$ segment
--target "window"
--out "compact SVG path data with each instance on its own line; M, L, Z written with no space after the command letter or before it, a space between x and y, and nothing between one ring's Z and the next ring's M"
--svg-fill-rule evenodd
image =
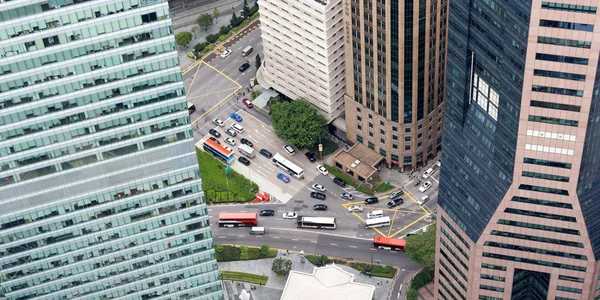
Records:
M398 127L396 126L392 126L392 130L395 132L399 131L398 130Z
M373 143L369 141L368 143L368 147L372 150L374 150L374 144Z
M483 268L489 269L496 270L506 271L506 267L504 266L493 265L493 264L482 263L481 266Z
M533 217L548 219L563 221L568 222L576 222L576 218L574 217L560 215L540 212L520 209L510 208L505 208L504 212L513 214L526 216Z
M481 274L480 278L484 279L496 281L505 282L505 278L504 277L489 275L485 274Z
M556 239L545 237L541 237L522 234L517 233L492 230L491 234L493 235L513 238L518 239L527 240L545 243L575 247L580 248L584 248L583 243Z
M563 275L559 275L559 280L562 280L575 282L584 283L584 279L582 278L567 276Z
M473 81L471 97L471 101L475 102L495 120L497 120L498 107L499 103L499 95L486 81L481 78L476 74L474 74Z
M564 22L560 21L548 20L541 19L540 22L540 26L545 27L557 28L575 30L590 32L593 32L594 28L594 25L571 22Z
M591 48L591 42L577 40L563 39L548 37L540 37L542 36L538 37L538 43L555 45L573 47L581 48L585 48L587 49Z
M528 120L530 121L551 124L569 126L574 127L578 127L578 121L576 120L569 120L557 118L547 117L541 116L529 115Z
M512 250L527 252L540 254L561 257L580 260L587 261L587 256L583 255L563 252L537 248L510 244L494 242L490 241L487 241L483 244L486 246Z
M369 128L373 128L373 123L368 122L370 123L368 123Z
M572 288L571 287L557 286L557 290L580 294L582 293L582 289Z
M553 161L545 160L530 158L525 157L524 159L524 163L537 165L544 166L554 167L558 168L571 169L572 165L569 163L557 162Z
M405 133L410 133L411 132L411 128L405 128Z
M379 153L381 153L379 154L385 157L387 157L387 154L385 150L384 149L380 149Z
M533 107L539 107L552 109L570 111L576 112L580 112L581 107L580 106L564 104L548 102L535 100L531 100L529 104Z
M586 75L577 74L564 72L551 71L545 70L541 70L535 69L534 71L534 75L537 76L565 79L569 80L580 81L585 81L586 77Z
M504 288L497 287L485 285L480 285L480 289L484 290L488 290L498 292L504 292Z
M396 141L398 140L398 136L396 135L392 135L393 140Z
M533 85L532 87L532 91L537 92L554 94L571 96L578 97L583 97L583 90L577 90L561 88L544 86Z
M411 137L410 136L406 136L405 138L405 142L410 142L411 141Z
M410 151L411 150L411 146L409 145L405 145L405 151Z
M408 164L412 163L412 156L404 156L403 160L404 164Z
M363 143L363 137L359 135L357 135L357 141L361 143Z
M557 55L540 53L536 53L536 59L539 60L549 61L556 62L568 63L582 65L588 65L589 60L584 58Z
M520 190L526 190L538 192L548 193L552 194L568 196L569 194L568 190L559 189L544 187L529 185L525 184L521 184L519 187Z
M544 261L525 258L521 257L517 257L492 253L483 252L483 257L512 261L531 264L535 265L550 266L548 267L558 268L583 272L586 272L587 268L578 266L570 265Z
M530 223L513 221L500 219L498 222L498 224L506 225L524 228L528 228L547 231L555 232L574 235L580 235L580 232L577 230L557 227L551 226L542 225Z
M546 2L542 2L542 8L544 9L553 10L557 10L573 12L579 13L596 14L597 7L593 6L587 6L571 4L566 3Z
M546 200L524 197L517 196L513 196L511 200L512 201L526 203L538 205L548 206L553 207L557 207L569 209L573 209L572 205L568 203L558 202Z
M534 172L522 171L522 176L526 177L543 179L564 182L569 182L570 178L565 176L556 175L540 173Z

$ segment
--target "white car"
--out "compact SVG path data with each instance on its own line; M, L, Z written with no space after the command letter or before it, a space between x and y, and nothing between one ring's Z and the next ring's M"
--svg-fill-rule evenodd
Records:
M231 152L235 152L234 151L231 147L227 146L224 146L224 148Z
M353 196L354 198L353 194L347 193L342 193L340 196L341 199L352 200L353 200Z
M312 185L312 189L313 189L320 192L325 192L326 190L327 189L323 186L319 184L316 183Z
M227 143L233 146L235 146L236 142L232 138L226 137L225 136L224 141Z
M284 214L283 212L283 216L282 214L283 219L295 219L297 218L297 214L294 212L285 212Z
M425 195L423 196L417 201L418 205L422 206L424 203L428 201L429 197L430 196Z
M232 51L230 49L226 49L221 55L222 58L226 58L231 55Z
M435 171L431 168L430 168L424 172L422 176L424 180L425 179L426 179L430 177L434 172Z
M351 212L356 212L354 211L362 212L363 210L363 206L361 205L353 205L349 207L348 206L348 211Z
M223 121L219 119L217 119L213 120L213 122L214 124L219 126L222 127L224 126L224 122Z
M327 169L323 166L322 165L318 165L317 168L317 169L320 173L324 175L328 175L329 173Z
M426 181L426 182L422 184L419 188L419 191L422 193L426 191L430 188L431 188L432 184L430 181Z
M295 150L293 149L291 145L284 145L283 148L289 155L293 155L295 154Z

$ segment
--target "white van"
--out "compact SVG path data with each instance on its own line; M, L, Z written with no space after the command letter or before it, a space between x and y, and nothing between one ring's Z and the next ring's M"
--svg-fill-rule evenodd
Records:
M248 56L252 51L253 53L253 48L252 46L248 46L243 50L242 54L244 57Z
M431 168L430 168L424 172L422 176L425 179L429 178L434 172L435 171Z
M383 217L383 210L376 210L369 212L367 215L367 219L370 219Z
M244 128L240 125L236 123L233 123L230 127L236 131L241 134L242 133L244 132Z
M421 197L417 202L417 204L421 206L429 200L429 196L427 195L425 195Z
M248 232L252 235L264 235L265 233L265 228L263 227L251 227L250 231Z

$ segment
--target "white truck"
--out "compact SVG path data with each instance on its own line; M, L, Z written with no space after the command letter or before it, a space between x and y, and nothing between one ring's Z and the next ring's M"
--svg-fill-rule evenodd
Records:
M250 158L254 158L255 156L255 150L247 145L243 144L240 144L238 147L239 152L246 156Z

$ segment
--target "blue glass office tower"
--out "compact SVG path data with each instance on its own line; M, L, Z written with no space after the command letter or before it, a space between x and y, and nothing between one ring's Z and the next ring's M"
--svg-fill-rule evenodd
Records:
M598 70L600 19L597 13L598 1L518 1L458 0L449 3L445 118L437 227L439 238L436 251L436 297L440 299L528 299L600 299L600 213L600 135L600 76Z
M105 1L65 0L0 1L0 299L188 299L223 299L201 182L168 8L167 1L127 0Z

